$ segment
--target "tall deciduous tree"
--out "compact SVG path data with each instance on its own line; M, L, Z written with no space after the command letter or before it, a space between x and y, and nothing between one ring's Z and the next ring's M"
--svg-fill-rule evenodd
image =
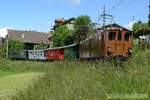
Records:
M146 32L142 30L146 30L148 27L148 23L143 23L140 21L139 21L133 25L133 29L134 37L136 37L136 38L141 35L146 33L143 32Z
M146 27L148 27L148 24L147 23L143 23L140 21L139 21L133 25L133 31L135 34L140 30Z
M77 17L74 24L75 24L75 31L74 36L76 40L76 42L79 42L87 38L89 34L91 29L89 28L91 27L89 27L92 22L89 16L86 15L82 16L84 15Z
M63 26L58 27L53 34L52 38L53 42L53 47L64 46L65 45L65 41L68 36L72 35L72 31L68 29L69 28L65 25L61 25Z

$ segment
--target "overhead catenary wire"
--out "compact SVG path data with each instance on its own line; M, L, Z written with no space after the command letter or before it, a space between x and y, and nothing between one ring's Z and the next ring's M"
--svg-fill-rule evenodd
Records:
M112 6L107 12L111 12L112 11L121 5L125 0L120 0Z
M106 20L109 20L107 19L112 20L114 19L114 16L106 13L106 6L104 4L103 12L104 13L100 15L100 19L103 19L103 25L101 26L105 26L106 22Z
M129 0L118 0L116 3L107 10L106 9L106 13L112 13L112 11L116 9L121 8L120 6L126 1L127 1ZM114 17L112 18L110 23L114 23L115 22L115 18ZM102 20L102 16L100 16L98 20L98 21ZM129 2L131 3L127 2L130 4L128 6L132 4L131 2L133 2L132 0ZM136 2L136 3L137 3L138 2ZM134 2L134 3L135 3L135 2Z

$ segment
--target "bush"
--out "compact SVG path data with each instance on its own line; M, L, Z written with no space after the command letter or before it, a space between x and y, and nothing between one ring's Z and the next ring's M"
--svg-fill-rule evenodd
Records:
M25 46L25 44L14 40L9 40L9 42L8 47L10 53L10 51L19 50L23 50Z
M47 44L41 43L37 45L33 48L36 49L45 49L49 46L45 45Z

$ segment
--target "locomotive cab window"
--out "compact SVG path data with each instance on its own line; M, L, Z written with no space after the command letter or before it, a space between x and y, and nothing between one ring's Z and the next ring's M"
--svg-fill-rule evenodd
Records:
M126 31L125 37L125 41L129 41L130 37L131 37L131 33L127 32Z
M122 32L120 31L118 31L118 40L121 41L122 39Z
M116 33L114 32L109 32L109 40L115 40L115 37Z

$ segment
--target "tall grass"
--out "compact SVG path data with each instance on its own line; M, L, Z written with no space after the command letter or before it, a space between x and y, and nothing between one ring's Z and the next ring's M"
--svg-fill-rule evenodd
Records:
M150 51L147 51L143 52L135 52L134 56L125 63L123 68L116 68L112 63L108 62L103 63L98 61L90 61L92 62L86 61L74 61L46 62L40 62L18 61L6 61L0 60L0 63L6 67L0 67L1 70L8 70L14 72L22 72L31 71L40 72L44 72L47 74L42 77L38 78L37 80L33 80L33 84L29 86L29 88L20 92L19 90L17 95L10 98L12 100L107 100L107 94L146 94L150 95L150 78L149 80L150 74ZM148 98L144 98L148 100L150 99Z

